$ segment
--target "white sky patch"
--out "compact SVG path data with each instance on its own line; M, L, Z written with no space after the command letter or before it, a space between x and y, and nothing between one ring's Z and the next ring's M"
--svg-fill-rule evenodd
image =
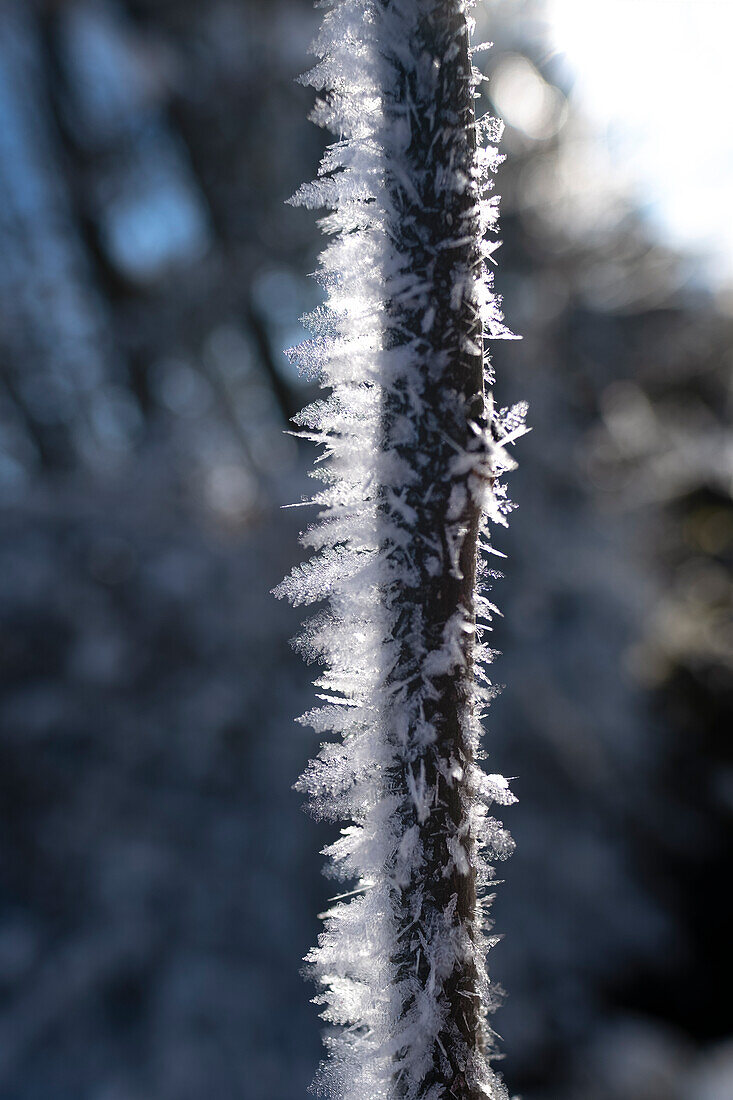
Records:
M707 257L707 269L717 282L733 283L733 218L731 211L733 175L733 0L548 0L548 13L554 48L565 54L578 79L572 96L599 129L624 177L632 179L640 201L671 243Z

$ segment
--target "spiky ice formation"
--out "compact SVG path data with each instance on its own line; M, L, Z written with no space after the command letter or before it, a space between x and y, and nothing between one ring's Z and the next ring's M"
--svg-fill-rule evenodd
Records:
M356 886L329 911L319 945L306 960L320 988L329 1054L316 1082L321 1090L344 1100L474 1100L507 1096L490 1064L494 1036L485 1019L496 998L484 962L491 942L487 912L491 862L509 855L512 841L488 808L514 800L503 777L484 774L478 762L481 712L495 692L482 667L493 655L484 640L494 609L476 583L493 575L479 559L477 546L489 549L488 521L504 524L510 507L499 479L513 464L505 449L523 430L524 408L494 411L484 338L508 338L488 264L496 245L486 237L496 229L497 203L490 195L501 127L494 119L474 120L475 89L480 78L471 61L469 3L464 0L336 0L330 4L314 49L320 61L304 79L320 92L313 117L339 137L324 157L317 180L296 193L297 204L330 211L321 224L331 239L321 258L320 277L328 304L308 317L313 339L292 354L330 393L298 417L305 434L323 447L318 520L302 537L316 552L275 590L297 605L327 600L327 608L308 623L298 643L306 658L324 664L319 706L300 721L334 734L300 780L317 815L346 822L339 839L326 850L332 874Z

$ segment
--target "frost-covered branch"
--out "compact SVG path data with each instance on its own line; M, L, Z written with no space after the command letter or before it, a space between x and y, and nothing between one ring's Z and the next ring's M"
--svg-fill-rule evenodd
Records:
M302 367L318 376L331 394L299 415L300 425L325 451L317 522L303 538L317 552L276 590L296 603L330 602L298 639L306 658L323 662L321 705L301 720L342 737L326 743L300 782L319 815L348 822L329 850L331 873L357 885L354 896L336 901L310 962L331 1031L319 1085L347 1100L505 1097L504 1086L488 1066L494 1045L486 1017L495 1000L484 962L489 946L486 890L494 873L489 862L509 855L511 841L488 807L514 801L503 778L484 774L479 765L480 716L494 689L478 667L493 656L484 639L494 609L476 585L491 575L478 559L478 542L488 543L488 520L504 524L510 507L498 478L513 465L505 449L522 431L524 409L494 411L484 337L508 337L488 267L497 213L490 177L499 160L494 144L502 128L493 120L474 120L476 74L471 64L469 3L464 0L338 0L330 4L316 48L320 61L305 78L321 92L314 118L339 136L324 157L318 180L300 190L295 202L332 211L321 222L332 238L322 257L320 274L329 302L309 318L314 339L294 352Z

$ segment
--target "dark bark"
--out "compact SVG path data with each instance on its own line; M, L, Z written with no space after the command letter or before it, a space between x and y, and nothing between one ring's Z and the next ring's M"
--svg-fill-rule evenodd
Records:
M418 349L425 382L416 438L405 444L392 439L393 429L402 417L416 418L409 384L384 391L384 446L399 453L415 472L405 499L416 515L407 550L398 549L387 534L384 545L397 567L395 580L385 593L385 601L394 618L398 657L389 674L391 683L407 682L413 695L422 683L420 653L439 650L447 623L461 608L468 623L475 623L474 599L480 507L464 482L466 492L458 520L450 498L457 481L451 467L458 452L476 449L478 437L471 423L484 426L483 365L481 323L467 284L456 302L456 282L465 273L480 276L479 229L475 183L462 190L438 190L436 180L445 168L470 178L476 143L467 18L454 0L422 0L410 54L417 59L415 68L407 69L388 57L392 72L384 102L386 133L407 102L411 104L412 137L405 166L413 192L386 166L394 209L395 247L412 277L431 286L429 306L436 314L426 335L424 301L417 308L392 300L386 346ZM470 872L460 875L447 847L447 838L464 822L467 793L460 779L450 779L450 762L465 766L472 756L469 732L474 636L465 633L464 665L432 681L436 690L424 716L437 730L437 741L411 760L403 759L388 780L404 807L404 826L418 825L426 858L419 881L413 880L396 900L402 935L395 961L400 977L415 973L424 986L430 973L418 936L410 933L418 904L426 926L438 921L456 897L456 922L476 931L476 873L471 838L466 841ZM455 1040L460 1037L471 1051L483 1050L484 1032L476 966L468 962L449 977L443 990L449 1004L448 1017L436 1048L432 1073L424 1082L422 1094L436 1084L460 1100L476 1100L484 1094L465 1077ZM425 822L419 822L409 793L408 774L423 762L427 781L438 793L436 804ZM456 568L448 537L457 522L465 529ZM434 543L441 541L440 567L436 574ZM413 585L404 582L409 566L417 578ZM391 523L396 518L385 501L383 512ZM397 1072L396 1093L403 1092Z

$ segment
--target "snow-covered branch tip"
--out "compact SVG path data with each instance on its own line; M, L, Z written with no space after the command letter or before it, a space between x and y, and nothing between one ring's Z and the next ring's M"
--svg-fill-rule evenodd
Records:
M330 738L299 782L317 815L346 823L327 851L330 874L347 882L327 914L319 945L306 958L329 1029L317 1089L341 1100L501 1100L507 1092L490 1065L495 1039L486 1017L498 999L485 967L491 939L487 893L494 877L492 863L511 854L512 841L490 808L515 801L505 780L480 769L481 713L496 692L484 668L494 655L487 641L495 608L484 592L496 574L485 565L492 524L505 525L511 508L501 478L514 464L509 449L524 430L525 405L496 411L485 339L508 338L491 270L498 206L492 190L502 124L473 114L480 75L471 62L469 0L330 0L314 50L319 60L304 80L319 91L313 118L338 136L323 158L317 181L301 188L293 201L308 208L327 207L321 226L330 237L318 270L328 303L308 316L313 338L291 352L303 371L318 378L329 394L299 414L298 424L324 451L316 470L318 519L301 538L316 553L283 581L275 592L297 604L328 603L306 625L296 644L306 658L320 663L319 706L300 719Z

